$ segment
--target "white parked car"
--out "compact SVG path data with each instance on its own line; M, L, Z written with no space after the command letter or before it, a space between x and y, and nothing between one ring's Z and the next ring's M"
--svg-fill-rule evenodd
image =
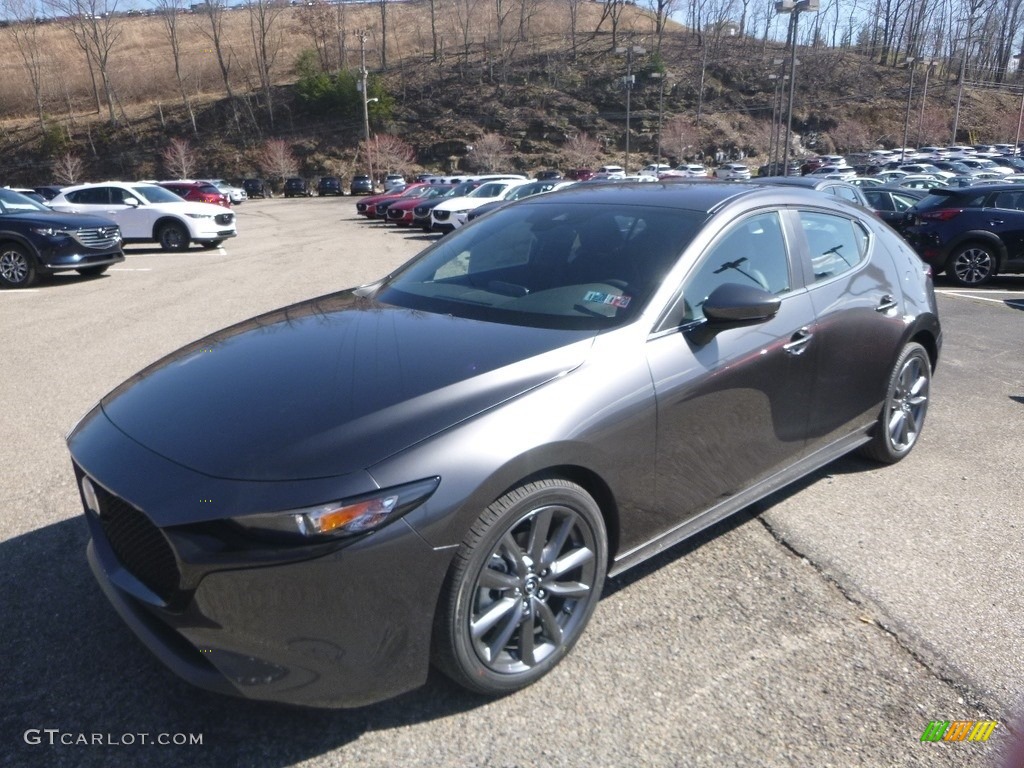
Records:
M527 183L526 179L496 179L484 183L465 196L448 199L435 206L431 212L431 231L446 232L460 227L466 224L468 212L488 202L501 199L510 189Z
M835 178L845 180L857 176L856 172L852 167L844 165L825 165L816 169L807 175L816 177Z
M625 177L625 171L623 167L618 165L602 165L594 175L592 178L597 179L621 179Z
M384 191L389 192L406 186L407 182L403 175L395 173L390 173L386 175L383 183Z
M680 164L674 168L661 174L661 178L705 178L709 175L706 167L699 164Z
M237 187L230 184L224 179L207 179L209 180L202 180L214 185L220 191L224 194L228 195L230 201L233 205L241 203L248 199L246 191L241 187Z
M722 179L739 180L749 180L751 177L750 169L745 165L736 163L726 163L716 169L714 173L715 177Z
M50 207L59 211L94 214L111 219L119 225L125 242L157 242L166 251L185 251L193 241L206 248L218 247L225 239L237 236L235 213L221 206L205 203L188 202L172 192L154 184L122 182L105 182L67 187L50 201Z
M671 166L667 164L648 164L640 171L639 175L644 176L648 176L656 178L660 177L664 173L672 170Z

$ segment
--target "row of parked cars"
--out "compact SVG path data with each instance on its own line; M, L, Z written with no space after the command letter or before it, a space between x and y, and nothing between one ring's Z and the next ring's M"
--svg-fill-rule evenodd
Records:
M97 276L124 259L122 248L123 243L157 243L165 251L183 251L194 243L211 250L237 234L236 218L228 200L213 202L212 195L195 182L120 182L113 181L45 189L53 193L48 199L33 189L36 199L11 188L0 189L0 287L21 288L30 286L42 275L73 271L86 276ZM176 189L199 197L186 198L177 193Z

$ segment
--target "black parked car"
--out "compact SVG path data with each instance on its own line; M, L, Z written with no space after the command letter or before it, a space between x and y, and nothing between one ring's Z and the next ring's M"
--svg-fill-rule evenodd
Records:
M884 221L899 231L903 229L904 221L908 211L919 201L928 195L926 190L893 186L871 186L860 188L867 201L868 206Z
M245 191L248 198L260 197L261 198L273 198L273 192L269 184L262 179L254 178L249 178L242 181L242 186Z
M284 181L283 193L286 198L296 197L297 196L308 197L312 196L313 192L307 181L299 177L290 177Z
M860 207L803 189L722 183L581 186L516 202L454 232L381 281L268 312L189 345L152 365L105 396L67 438L90 535L87 559L104 592L125 621L165 664L195 685L247 697L317 706L360 706L423 685L431 662L471 691L508 694L548 674L575 645L598 604L605 581L854 449L887 464L909 455L924 424L941 335L929 270L891 229ZM92 659L89 667L118 675L117 659Z
M0 286L8 288L23 288L32 285L40 275L69 271L76 271L83 276L95 276L104 273L110 265L124 261L121 232L117 224L108 219L96 216L55 212L46 206L10 189L0 189Z
M341 181L338 177L330 176L320 177L317 186L317 194L320 196L328 196L332 195L339 196L343 196L343 189Z
M944 187L934 188L909 211L902 232L924 261L931 265L936 274L943 273L956 284L967 287L982 285L999 273L1024 273L1024 186L1017 184L988 184L956 188Z
M353 195L369 195L374 193L373 184L369 176L364 173L353 176L350 186L350 193Z

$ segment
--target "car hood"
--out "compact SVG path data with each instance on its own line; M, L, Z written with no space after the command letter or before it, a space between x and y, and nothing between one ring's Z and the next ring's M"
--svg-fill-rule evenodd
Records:
M5 219L14 220L30 226L70 228L105 228L118 226L112 219L88 214L78 214L55 211L51 213L39 211L39 212L11 214Z
M298 480L336 476L363 469L426 438L581 365L596 332L538 329L456 318L384 305L346 291L297 304L233 326L185 347L140 372L105 397L100 405L111 422L130 438L166 459L210 476L241 480Z

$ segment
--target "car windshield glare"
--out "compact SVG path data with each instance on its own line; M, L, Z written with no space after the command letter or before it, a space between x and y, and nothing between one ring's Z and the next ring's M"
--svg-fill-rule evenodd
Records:
M374 298L384 303L430 312L518 325L565 329L603 329L623 325L638 314L705 220L708 214L689 210L649 209L641 206L557 204L523 202L482 218L476 224L447 236L383 284Z
M135 185L130 188L133 193L143 199L151 203L178 203L183 202L183 198L171 191L162 187L155 185Z
M9 189L0 189L0 213L8 214L29 212L50 211L50 209L43 205L22 194Z

